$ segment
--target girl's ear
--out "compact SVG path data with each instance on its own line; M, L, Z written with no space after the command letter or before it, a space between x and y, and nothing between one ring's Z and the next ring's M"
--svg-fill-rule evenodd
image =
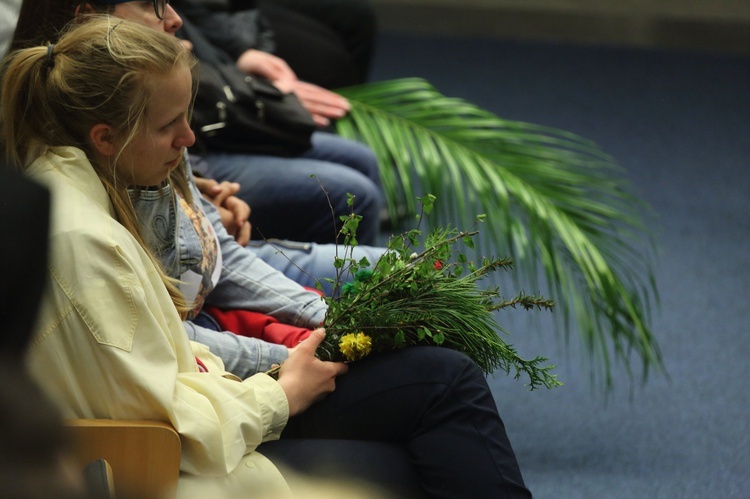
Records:
M101 123L93 126L90 131L89 137L93 146L98 153L106 157L114 156L117 152L114 139L114 132L111 126L103 123Z

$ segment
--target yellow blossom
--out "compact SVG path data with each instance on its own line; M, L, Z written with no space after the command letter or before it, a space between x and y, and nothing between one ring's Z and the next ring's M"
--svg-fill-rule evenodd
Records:
M339 348L341 352L347 360L352 361L366 357L371 351L372 342L371 338L362 332L357 333L350 333L342 336L339 343Z

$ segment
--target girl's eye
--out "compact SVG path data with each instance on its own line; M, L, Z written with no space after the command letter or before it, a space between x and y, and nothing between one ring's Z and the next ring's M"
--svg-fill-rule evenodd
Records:
M164 126L163 129L167 129L171 127L176 124L179 120L179 118L175 118Z

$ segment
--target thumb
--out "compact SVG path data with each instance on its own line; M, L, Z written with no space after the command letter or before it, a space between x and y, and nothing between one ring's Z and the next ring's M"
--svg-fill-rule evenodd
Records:
M298 349L314 353L317 348L324 339L326 335L325 331L322 327L317 329L313 330L309 337L304 340L299 344Z

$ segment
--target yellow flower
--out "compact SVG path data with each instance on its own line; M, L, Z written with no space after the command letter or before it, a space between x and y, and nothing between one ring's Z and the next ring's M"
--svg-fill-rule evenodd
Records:
M362 332L357 333L350 333L341 337L339 344L339 348L341 352L347 360L352 361L366 357L371 351L372 342L371 338Z

